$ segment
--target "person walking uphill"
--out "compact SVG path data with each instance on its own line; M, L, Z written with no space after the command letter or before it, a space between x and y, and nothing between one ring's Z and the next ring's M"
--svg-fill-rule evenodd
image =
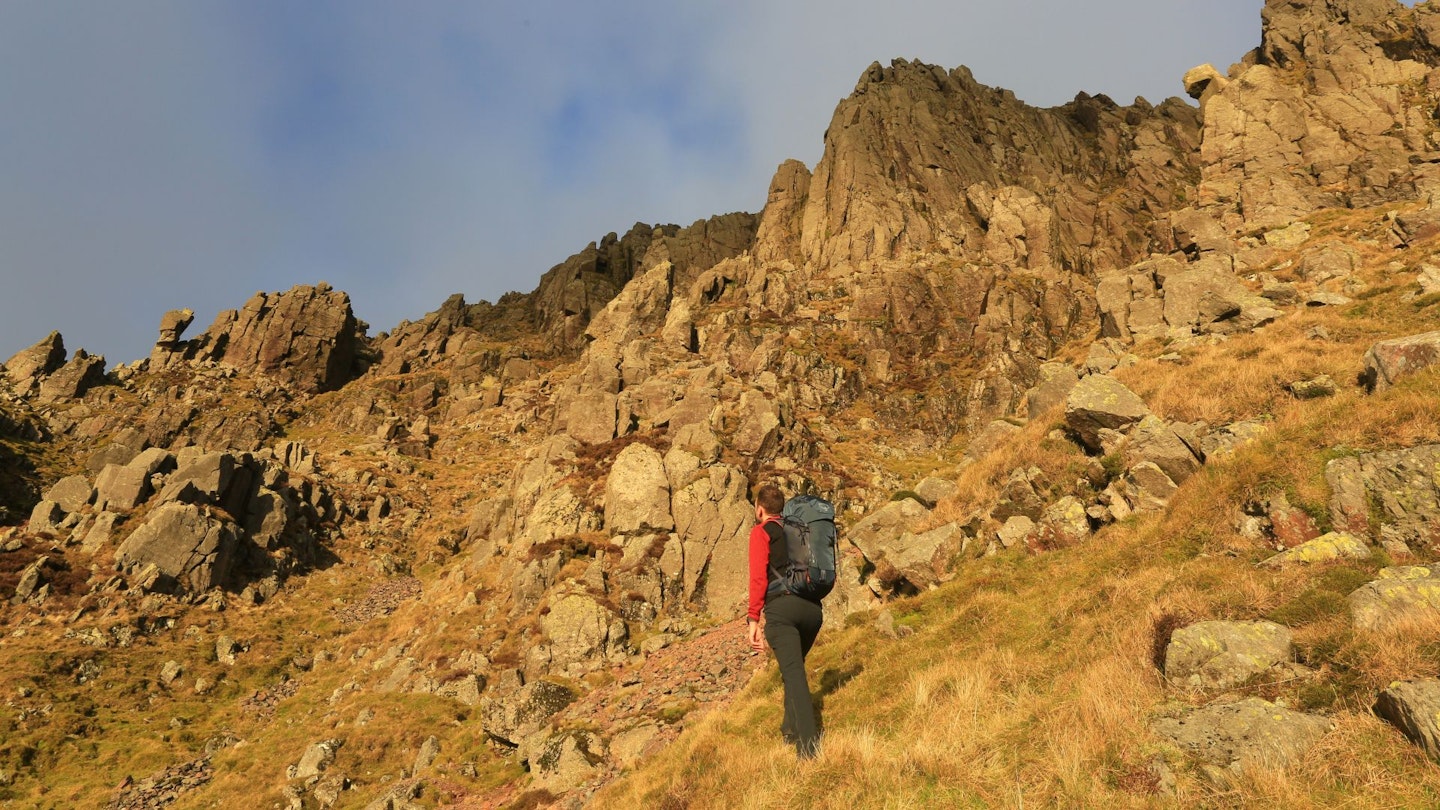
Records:
M749 536L749 589L748 640L753 649L763 652L761 616L764 616L763 635L776 657L782 677L784 697L784 718L780 732L787 742L793 742L801 759L813 758L816 754L819 734L805 667L805 659L822 625L823 617L821 604L787 592L775 573L788 565L785 533L780 519L786 500L778 487L767 483L756 492L756 524Z

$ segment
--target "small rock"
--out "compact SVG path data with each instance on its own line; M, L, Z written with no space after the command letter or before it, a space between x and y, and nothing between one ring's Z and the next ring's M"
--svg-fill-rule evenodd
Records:
M321 774L334 759L336 752L343 746L344 740L333 738L314 743L307 748L289 778L294 779L308 779Z
M415 760L411 771L412 775L417 775L428 769L438 756L441 748L438 738L432 734L422 744Z
M1327 375L1322 375L1311 379L1294 382L1288 386L1289 390L1297 399L1306 400L1333 396L1337 391L1337 387L1334 381Z

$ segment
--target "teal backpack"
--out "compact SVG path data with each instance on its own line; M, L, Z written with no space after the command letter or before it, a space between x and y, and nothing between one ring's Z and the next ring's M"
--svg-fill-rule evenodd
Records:
M828 501L813 495L798 495L786 502L781 514L789 563L772 560L770 568L774 576L768 587L768 594L788 593L819 603L835 586L838 552L834 505Z

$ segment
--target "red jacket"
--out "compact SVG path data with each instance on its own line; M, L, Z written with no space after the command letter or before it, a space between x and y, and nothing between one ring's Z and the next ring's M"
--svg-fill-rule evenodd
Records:
M769 576L769 561L771 538L764 526L772 522L778 525L781 521L780 517L772 516L764 522L753 527L749 537L749 586L748 619L758 621L764 605Z

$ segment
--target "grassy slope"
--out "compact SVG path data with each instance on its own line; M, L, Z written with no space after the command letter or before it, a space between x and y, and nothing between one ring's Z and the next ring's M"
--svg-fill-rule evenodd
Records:
M1354 383L1364 349L1377 339L1435 329L1440 323L1440 302L1408 298L1421 248L1399 254L1367 247L1369 289L1343 310L1300 311L1266 329L1210 347L1184 349L1179 365L1150 359L1117 373L1164 418L1220 423L1247 418L1267 421L1266 435L1223 460L1215 460L1180 489L1167 512L1112 525L1081 545L1034 557L1014 552L961 561L955 581L893 607L898 622L914 634L893 640L874 632L866 614L827 628L809 663L826 727L825 749L818 761L800 766L778 740L780 681L773 667L756 679L727 712L714 714L670 749L598 795L596 807L732 808L753 807L1432 807L1440 805L1440 771L1398 733L1368 712L1376 693L1392 680L1440 675L1440 622L1381 635L1351 629L1343 597L1390 561L1377 559L1274 571L1254 566L1272 552L1237 535L1232 520L1245 501L1278 493L1325 521L1324 463L1336 455L1440 441L1440 373L1421 374L1382 394L1367 397ZM1225 791L1201 779L1194 763L1147 731L1150 720L1207 701L1167 689L1154 662L1170 627L1209 618L1272 619L1292 627L1302 661L1319 672L1317 680L1258 680L1233 691L1332 715L1337 728L1290 771L1251 771ZM1016 466L1040 465L1052 481L1070 481L1085 462L1067 443L1045 438L1061 419L1053 413L1032 421L1016 442L962 474L960 502L941 506L948 516L962 516ZM1329 373L1342 387L1334 398L1297 402L1283 385L1321 373ZM1336 228L1377 226L1375 211L1319 223L1317 238ZM1151 762L1164 760L1178 777L1174 796L1157 792ZM1152 359L1169 348L1151 343L1136 352ZM1306 338L1314 326L1325 326L1331 340Z

